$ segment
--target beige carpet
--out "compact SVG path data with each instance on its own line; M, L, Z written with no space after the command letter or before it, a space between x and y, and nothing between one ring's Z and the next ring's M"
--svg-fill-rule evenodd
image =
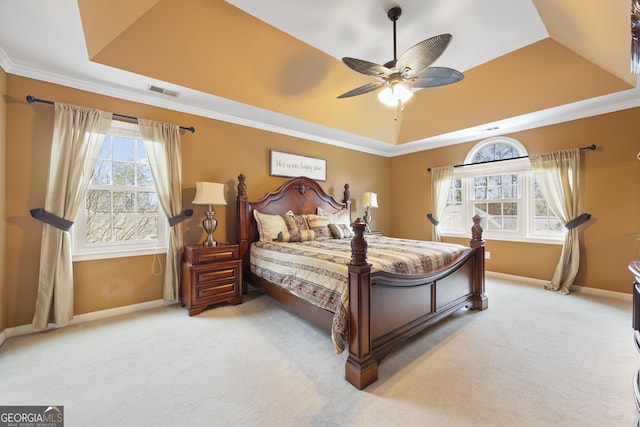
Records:
M67 327L39 334L9 338L0 349L0 405L64 405L66 426L534 426L632 426L636 415L631 380L640 358L633 344L629 301L579 294L563 296L535 287L488 278L489 310L482 312L461 311L395 350L380 364L379 381L359 392L343 379L346 354L335 355L329 336L284 310L268 297L251 294L241 306L219 306L191 319L178 305Z

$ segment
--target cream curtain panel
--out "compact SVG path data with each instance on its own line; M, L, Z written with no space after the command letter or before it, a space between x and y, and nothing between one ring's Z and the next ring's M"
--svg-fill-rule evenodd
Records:
M435 216L434 220L441 221L444 214L453 177L454 171L453 166L447 166L443 167L435 168L431 169L432 179L432 208ZM441 236L438 227L432 224L433 228L432 237L432 241L441 242Z
M139 126L142 134L146 151L149 159L150 167L161 207L168 218L181 214L182 208L182 192L181 153L179 127L177 125L142 119L138 119ZM163 293L163 299L167 301L179 301L180 279L180 270L183 244L182 229L182 224L178 223L170 228L166 258L166 262Z
M106 135L111 124L112 114L84 107L55 103L54 125L48 183L44 209L48 212L70 221L74 220L84 195ZM44 222L42 235L38 289L35 312L32 325L36 329L45 329L50 321L59 325L67 323L73 319L73 272L70 234Z
M580 149L574 149L563 151L530 155L530 161L540 188L545 199L556 216L565 224L579 216L579 198L581 194L580 159ZM550 283L544 287L564 294L568 294L578 272L580 252L579 247L579 234L577 227L567 231L559 262Z

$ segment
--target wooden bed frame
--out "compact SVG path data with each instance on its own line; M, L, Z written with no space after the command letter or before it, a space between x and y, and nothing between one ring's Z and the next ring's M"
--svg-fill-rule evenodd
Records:
M453 262L428 274L414 275L380 272L372 272L371 265L367 263L367 247L364 221L358 218L353 224L355 234L351 243L352 250L351 261L348 265L349 295L349 355L346 363L345 378L358 389L362 389L377 380L378 364L391 350L394 346L463 307L480 310L488 308L484 278L484 246L480 218L475 216L469 248ZM350 212L349 184L345 185L344 202L339 202L332 196L327 194L316 181L305 177L292 178L275 191L254 202L247 201L246 178L241 174L238 178L237 207L240 256L244 262L243 279L254 287L276 299L289 309L329 332L334 314L316 306L251 273L249 266L249 249L252 242L258 240L257 226L253 214L253 208L264 214L283 214L291 209L296 214L316 214L318 206L331 213L345 208Z

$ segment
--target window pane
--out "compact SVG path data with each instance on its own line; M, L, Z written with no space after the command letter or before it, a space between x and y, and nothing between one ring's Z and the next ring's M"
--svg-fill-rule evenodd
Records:
M487 204L485 203L478 203L474 204L474 215L479 215L483 217L487 216Z
M144 163L139 163L136 170L137 174L136 179L137 177L137 186L154 186L151 173L149 165Z
M507 216L506 215L503 219L503 230L513 231L517 231L518 227L517 226L517 217Z
M136 221L136 215L127 213L116 213L113 218L114 227L113 234L113 241L126 241L137 240L137 233L138 225Z
M517 216L518 214L518 206L517 202L505 202L503 205L503 214L506 215L513 216Z
M113 192L113 213L131 212L135 211L135 192Z
M491 215L502 215L502 204L500 203L489 203L488 206L488 213Z
M158 203L157 194L153 192L137 192L138 203L137 204L138 208L138 212L153 213L158 211Z
M99 213L111 213L111 195L110 191L100 190L87 190L86 200L85 205L88 215L91 215Z
M111 241L111 215L93 215L91 216L87 216L86 221L86 241L89 243L102 243Z
M135 185L135 167L134 163L128 162L114 161L112 165L113 172L113 185Z
M138 219L138 224L139 234L138 238L141 240L153 240L157 238L158 220L158 215L140 215Z
M95 167L91 180L91 184L103 185L111 183L111 162L107 160L98 160Z
M517 198L517 185L507 185L502 188L504 198L507 199L513 199Z
M135 161L135 150L136 152L135 140L128 138L120 136L114 136L112 144L113 148L112 157L114 161L127 161L131 162Z
M490 200L500 199L501 197L501 187L496 185L490 185L487 189L486 199L492 199Z

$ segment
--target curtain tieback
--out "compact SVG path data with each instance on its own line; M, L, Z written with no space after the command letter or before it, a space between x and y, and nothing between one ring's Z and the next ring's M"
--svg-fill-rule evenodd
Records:
M70 229L73 224L73 222L60 217L52 213L46 211L42 208L29 210L32 217L55 227L61 230L66 232Z
M434 226L438 226L439 225L439 221L436 220L431 213L429 213L426 215L428 219Z
M189 217L193 215L193 210L189 209L186 209L180 214L176 216L169 218L168 217L169 225L173 226L183 221Z
M581 225L586 222L590 220L591 216L592 215L588 213L584 213L579 216L573 219L564 225L569 230Z

